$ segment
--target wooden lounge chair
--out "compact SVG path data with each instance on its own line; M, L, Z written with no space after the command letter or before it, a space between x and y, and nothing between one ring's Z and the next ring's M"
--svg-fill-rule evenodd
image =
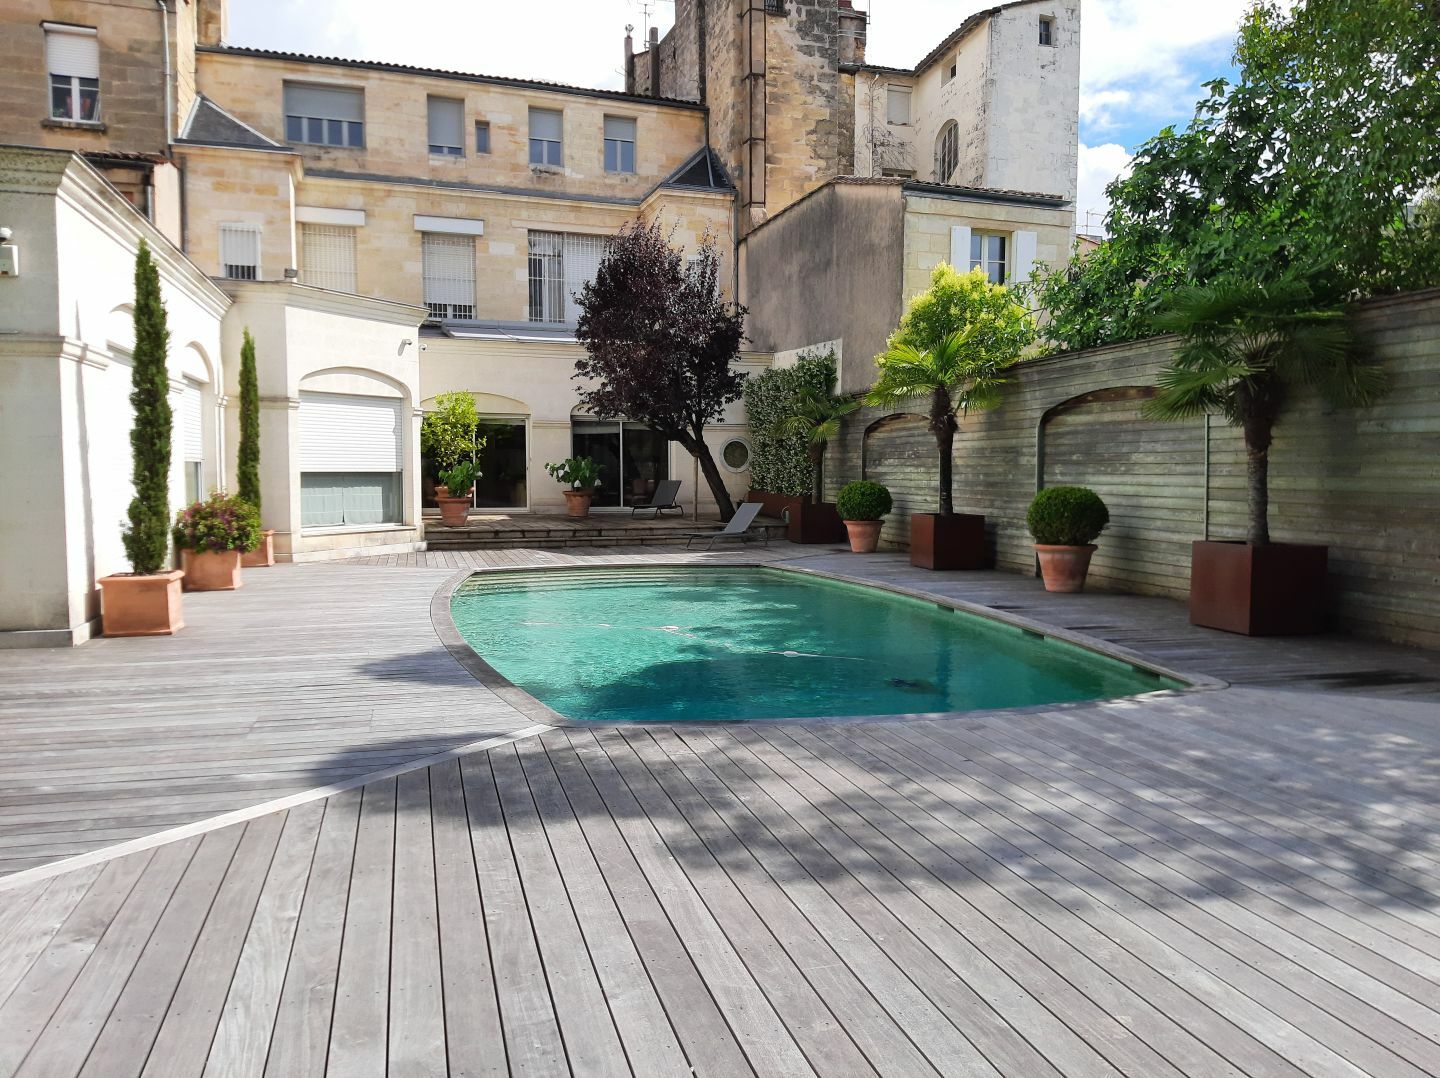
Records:
M724 528L717 531L701 533L690 533L687 537L687 549L691 549L695 542L706 541L706 549L711 549L715 540L732 540L744 542L760 537L768 547L769 534L767 530L753 534L750 529L762 507L762 502L747 502L742 504Z
M685 509L676 501L681 484L681 480L666 480L658 482L649 502L632 507L632 519L639 511L654 511L656 519L666 511L673 510L683 514Z

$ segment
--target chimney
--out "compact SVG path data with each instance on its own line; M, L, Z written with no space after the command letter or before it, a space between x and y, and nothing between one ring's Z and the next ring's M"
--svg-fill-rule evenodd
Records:
M627 24L624 42L624 64L623 69L625 81L625 93L635 94L634 52L633 47L632 25Z
M222 45L228 34L226 5L225 0L197 0L197 43L201 45Z
M652 26L649 30L649 39L648 43L651 72L650 96L661 97L661 68L659 44L659 28Z
M840 61L844 63L864 63L866 54L868 17L867 12L856 10L853 5L853 0L838 0Z

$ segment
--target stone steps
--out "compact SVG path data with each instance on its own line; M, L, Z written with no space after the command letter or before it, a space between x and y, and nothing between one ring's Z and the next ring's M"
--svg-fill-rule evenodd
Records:
M642 546L663 545L686 546L689 532L719 531L720 525L712 521L653 524L626 521L622 526L619 522L557 526L511 523L501 528L486 524L473 524L462 527L448 528L428 522L424 533L428 550L555 549L582 547ZM772 541L784 541L787 527L781 522L766 523L757 521L750 531L761 536L767 533Z

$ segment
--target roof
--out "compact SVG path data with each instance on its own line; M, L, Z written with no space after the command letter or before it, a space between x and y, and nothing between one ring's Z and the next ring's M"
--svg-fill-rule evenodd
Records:
M243 122L203 95L199 93L176 141L210 145L282 150L287 149L284 145L271 139Z
M864 63L841 65L844 71L862 71L896 75L917 75L937 61L986 20L1004 11L1038 1L1034 0L1011 0L979 11L966 18L954 31L945 38L912 69Z
M658 186L665 187L675 187L730 191L734 188L722 163L712 149L706 146L696 152Z
M699 103L669 98L632 94L621 91L592 88L532 79L523 79L421 67L388 62L288 52L275 50L222 45L197 47L196 53L241 56L275 61L305 63L403 74L574 95L701 111L706 107Z

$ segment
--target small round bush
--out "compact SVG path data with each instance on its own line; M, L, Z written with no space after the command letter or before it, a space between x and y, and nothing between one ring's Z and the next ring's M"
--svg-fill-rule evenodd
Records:
M840 490L836 499L836 509L842 520L866 521L880 519L892 509L892 499L887 487L872 481L861 480L849 483Z
M1109 511L1102 499L1093 491L1087 488L1074 486L1058 486L1042 489L1033 499L1027 515L1027 527L1037 543L1043 545L1082 546L1090 545L1109 522Z
M173 530L173 539L177 548L200 552L234 550L245 552L255 549L261 542L261 520L259 510L238 497L216 492L206 500L193 503L178 513Z

